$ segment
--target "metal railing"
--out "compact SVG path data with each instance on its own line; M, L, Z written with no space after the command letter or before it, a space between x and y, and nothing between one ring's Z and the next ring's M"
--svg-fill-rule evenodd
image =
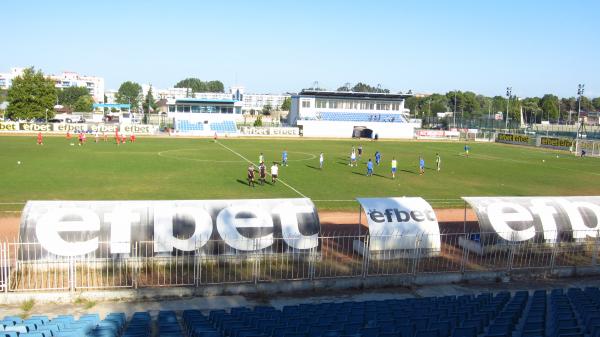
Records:
M118 244L121 250L124 244L130 245L129 254L112 254L110 242L100 242L96 250L86 255L71 257L56 256L44 250L39 242L0 242L0 291L7 292L36 291L68 291L94 289L138 288L183 286L188 287L200 287L205 285L278 282L282 281L380 277L400 275L415 276L430 274L453 273L535 271L553 271L558 268L589 267L599 273L600 232L588 230L584 233L562 232L557 236L537 233L533 239L520 242L505 240L505 236L495 233L453 233L409 235L397 234L375 235L319 234L318 247L302 250L292 248L282 239L274 238L266 249L260 239L251 239L250 251L238 251L228 244L232 240L210 240L197 244L193 251L184 252L175 249L170 253L155 252L155 242L147 241ZM544 241L544 237L560 238L552 241Z

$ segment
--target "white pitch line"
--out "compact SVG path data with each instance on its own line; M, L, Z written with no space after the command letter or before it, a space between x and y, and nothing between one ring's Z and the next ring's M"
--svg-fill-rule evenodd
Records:
M219 140L215 140L216 144L217 143L231 152L235 154L246 161L247 162L253 165L255 164L239 153L218 141ZM281 179L276 179L292 190L304 198L309 198L303 194L299 191ZM268 172L266 173L270 175Z

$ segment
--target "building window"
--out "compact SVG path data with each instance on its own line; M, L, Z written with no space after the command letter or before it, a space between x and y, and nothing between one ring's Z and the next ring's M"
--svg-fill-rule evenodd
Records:
M175 112L176 110L176 106L174 105L169 105L169 112Z
M329 108L336 109L338 108L338 102L334 100L330 100L329 103Z
M310 108L310 101L308 100L303 100L302 103L302 108Z
M184 105L183 108L183 112L189 113L190 111L190 106L188 105Z
M322 99L316 99L316 108L326 108L327 106L326 101Z

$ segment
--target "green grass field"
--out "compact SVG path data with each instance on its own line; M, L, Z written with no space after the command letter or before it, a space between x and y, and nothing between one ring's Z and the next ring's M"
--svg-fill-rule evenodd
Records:
M471 156L467 159L463 154L464 143L397 141L316 140L306 139L221 139L219 144L207 139L139 138L136 143L117 146L111 141L96 144L92 141L81 147L72 145L63 137L45 137L43 146L36 146L35 137L1 136L0 141L0 209L4 211L20 210L26 200L86 200L209 199L311 197L320 210L356 209L357 204L351 200L358 197L393 196L422 196L435 207L460 206L460 196L595 195L600 194L600 158L579 158L569 154L530 148L486 143L471 143ZM264 152L267 162L280 161L283 149L288 150L290 166L279 169L282 182L249 188L246 183L247 164L241 155L256 163L260 152ZM375 168L375 176L365 177L366 161L378 149L383 155L382 165ZM365 153L357 168L348 166L348 158L351 147L362 143ZM395 180L391 180L390 161L394 155L398 161L399 171ZM418 175L418 155L423 155L426 161L426 174ZM442 171L438 172L434 169L436 151L442 156ZM325 155L325 169L318 170L318 155L322 151Z

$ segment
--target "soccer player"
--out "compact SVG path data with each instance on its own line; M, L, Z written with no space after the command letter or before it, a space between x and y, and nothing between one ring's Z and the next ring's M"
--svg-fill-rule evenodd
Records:
M66 138L68 140L70 140L71 139L71 135L69 131L67 131Z
M424 174L425 166L425 162L422 156L420 156L419 159L419 169L420 175L422 175Z
M266 167L264 163L260 163L259 168L259 179L260 185L263 185L265 181L266 175Z
M322 169L324 164L324 155L321 151L319 158L319 163L320 169Z
M99 133L97 132L95 132L95 143L98 143L99 141Z
M439 173L440 169L441 163L441 158L439 154L440 153L436 153L436 162L437 170Z
M359 145L358 148L358 157L359 161L362 155L363 150L362 145Z
M375 155L375 159L376 165L380 166L381 157L381 153L378 151L376 151Z
M43 137L41 132L38 132L37 137L37 145L43 145Z
M282 154L282 166L288 166L288 155L287 150L284 150Z
M354 166L357 165L356 157L356 153L353 148L353 151L351 152L350 161L350 166Z
M250 164L247 171L247 175L248 183L249 187L254 187L254 168L252 164Z
M264 163L264 156L262 152L261 152L259 156L259 164Z
M277 163L274 162L271 168L272 183L275 183L278 177L278 168Z
M78 145L80 146L83 145L83 132L80 132L78 136L78 143L79 141Z
M464 148L465 156L468 157L469 157L469 151L470 147L465 143Z
M130 134L130 143L134 143L135 141L135 136L132 132L132 134Z
M102 133L103 141L106 142L108 141L108 135L103 131Z
M367 176L372 176L373 172L373 163L371 159L369 158L368 162L367 163Z
M392 178L395 179L395 175L397 170L397 162L395 158L394 156L391 162L391 166Z

